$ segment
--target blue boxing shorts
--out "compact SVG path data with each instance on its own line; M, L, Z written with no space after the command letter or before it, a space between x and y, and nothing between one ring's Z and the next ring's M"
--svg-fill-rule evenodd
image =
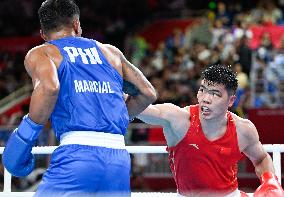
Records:
M115 196L122 197L131 197L130 184L130 170L131 166L129 152L114 140L112 139L105 139L104 133L97 135L98 132L83 132L83 136L79 131L73 132L67 134L61 142L60 146L53 152L49 168L47 170L44 175L35 195L35 197L56 197L76 197L102 196L105 197ZM112 136L117 134L107 134L107 136Z

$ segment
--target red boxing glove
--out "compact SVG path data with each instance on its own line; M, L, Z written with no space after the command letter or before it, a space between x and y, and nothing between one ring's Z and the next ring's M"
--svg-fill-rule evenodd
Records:
M284 192L281 186L278 181L277 176L270 172L266 172L264 173L263 173L260 179L261 183L261 184L256 190L253 196L256 197L284 197Z

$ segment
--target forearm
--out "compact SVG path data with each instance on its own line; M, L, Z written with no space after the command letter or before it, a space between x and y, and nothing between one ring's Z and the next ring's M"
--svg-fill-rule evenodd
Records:
M128 112L130 119L134 118L139 114L145 110L153 101L154 103L153 99L141 94L140 94L136 96L131 96L129 95L125 102L128 110Z
M284 196L284 192L278 180L281 179L281 176L279 177L276 176L274 170L272 161L271 157L267 154L267 156L257 165L255 165L256 171L256 173L260 179L260 185L255 191L253 196L256 197L272 196L275 197L282 197Z
M152 105L149 105L144 111L136 117L145 123L153 125L162 125L162 126L166 124L166 120L161 117L162 116L160 110L156 107Z
M156 91L152 85L143 74L140 70L133 65L127 60L126 59L122 53L120 53L121 55L122 64L123 78L123 92L129 95L128 99L126 101L127 108L128 110L129 116L131 119L135 117L145 109L157 99Z
M54 108L58 96L59 88L57 87L53 87L53 88L40 85L38 85L34 90L32 94L31 99L29 111L29 117L35 122L39 124L45 124L48 120Z
M153 125L159 125L159 123L156 119L152 117L147 115L143 115L143 112L141 113L136 117L145 123Z
M274 173L275 172L272 160L269 154L267 154L266 157L259 162L255 164L255 171L257 176L260 177L261 177L261 175L265 172L270 172Z

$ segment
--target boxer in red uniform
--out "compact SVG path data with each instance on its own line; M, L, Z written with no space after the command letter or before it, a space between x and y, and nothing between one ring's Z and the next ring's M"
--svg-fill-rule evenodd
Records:
M169 162L177 187L178 194L182 196L217 196L230 197L247 196L245 193L238 190L237 173L237 163L241 158L244 153L254 164L256 173L262 183L255 193L256 197L265 196L284 196L283 190L274 174L274 169L271 157L264 149L260 142L257 130L251 121L242 118L228 111L228 108L232 106L235 100L235 94L238 84L236 76L228 66L217 65L207 67L202 73L201 84L197 95L198 101L198 105L193 105L182 108L170 103L151 105L137 117L148 124L162 125L164 134L167 142L169 155Z

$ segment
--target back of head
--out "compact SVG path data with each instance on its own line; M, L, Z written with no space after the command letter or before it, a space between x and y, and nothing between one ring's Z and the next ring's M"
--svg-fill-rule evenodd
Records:
M38 11L39 18L41 26L42 31L46 34L52 31L59 31L61 28L66 27L72 27L72 23L75 16L79 18L80 14L80 10L76 4L73 0L47 0L42 3L42 4Z
M212 65L210 66L209 66L203 71L201 75L201 79L205 80L207 83L212 84L219 84L224 85L229 95L234 95L236 92L238 85L238 81L236 75L232 69L228 66L222 65Z

